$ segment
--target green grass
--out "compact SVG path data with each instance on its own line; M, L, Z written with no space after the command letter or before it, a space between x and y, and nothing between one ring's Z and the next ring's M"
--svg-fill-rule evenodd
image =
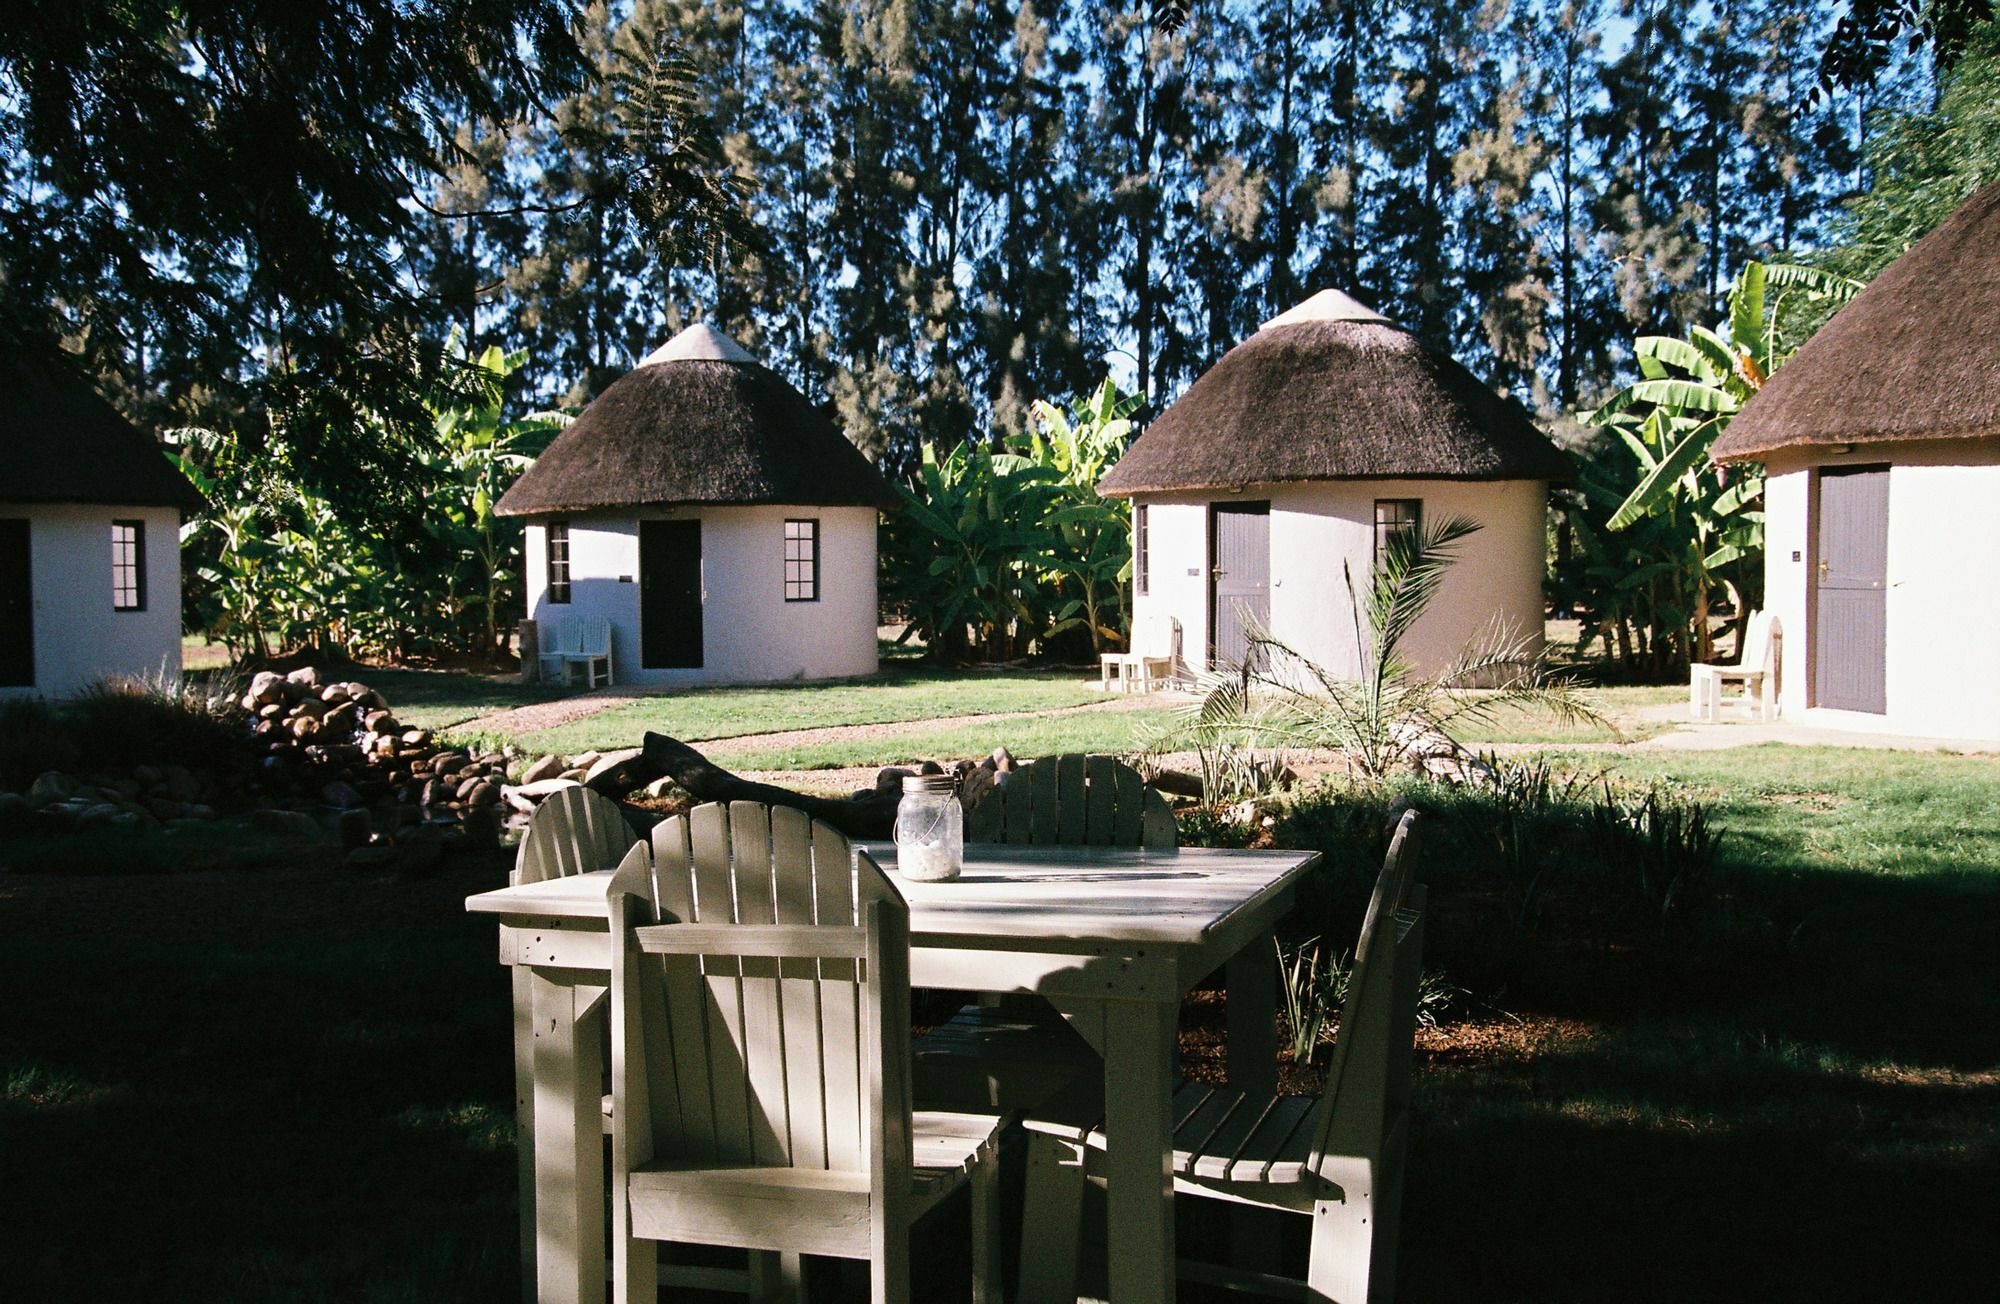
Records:
M1587 688L1580 695L1604 718L1605 724L1570 725L1542 708L1502 707L1489 721L1469 721L1458 732L1461 743L1474 747L1498 743L1555 745L1642 740L1670 730L1678 720L1678 716L1663 716L1661 708L1686 704L1686 688L1649 686Z
M802 770L898 764L929 759L944 761L983 756L1002 746L1022 758L1081 751L1121 754L1140 750L1171 722L1172 708L1166 707L1080 713L1036 718L1019 718L945 726L897 735L848 741L811 742L777 747L723 745L705 750L716 763L731 769Z
M638 699L569 724L506 738L534 751L568 753L637 745L648 730L688 741L698 741L783 731L898 722L941 717L1057 709L1103 699L1074 671L985 671L941 672L922 668L894 667L873 678L819 683L700 689Z
M443 731L479 717L518 707L560 698L574 691L555 685L521 683L516 675L485 675L451 671L395 670L360 667L351 672L353 678L380 692L400 722L410 727Z

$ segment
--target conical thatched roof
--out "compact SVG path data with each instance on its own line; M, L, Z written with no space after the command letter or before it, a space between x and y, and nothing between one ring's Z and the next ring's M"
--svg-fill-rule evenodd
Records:
M876 469L804 396L714 328L701 323L685 330L599 394L504 495L495 510L502 515L531 515L672 504L707 505L893 506L894 492Z
M1413 335L1336 290L1326 290L1272 320L1221 359L1159 416L1098 486L1106 495L1217 488L1286 481L1409 478L1570 480L1574 475L1568 459L1536 429L1518 405L1499 397L1448 356L1423 346Z
M2000 435L2000 181L1976 192L1936 229L1915 244L1827 322L1744 407L1716 443L1711 454L1720 461L1754 458L1786 447Z
M191 513L204 507L203 497L167 459L161 446L131 423L60 362L13 355L0 364L0 502L63 502L135 507L175 507Z

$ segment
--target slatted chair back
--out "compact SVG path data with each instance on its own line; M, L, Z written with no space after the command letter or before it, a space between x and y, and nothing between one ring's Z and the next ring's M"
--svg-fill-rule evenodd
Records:
M576 620L575 638L569 643L568 654L580 658L608 658L611 653L611 627L608 619Z
M615 802L590 789L580 786L561 790L546 798L531 817L528 829L518 849L509 885L533 883L616 866L638 837Z
M1015 769L983 794L967 814L965 837L970 842L1171 848L1177 845L1177 829L1167 799L1147 786L1136 770L1111 756L1068 754L1034 760Z
M1776 616L1768 610L1758 610L1752 612L1747 622L1738 667L1742 671L1770 671L1775 664Z
M1377 1154L1389 1121L1399 1116L1406 1101L1421 961L1424 888L1413 881L1419 849L1419 816L1410 810L1400 819L1370 900L1354 954L1347 998L1343 1003L1336 1041L1325 1076L1320 1131L1309 1154L1308 1167L1317 1171L1326 1155Z
M644 1054L644 1083L649 1084L650 1160L695 1166L776 1167L870 1173L873 1186L906 1193L912 1169L907 905L877 864L836 830L794 809L737 802L707 804L655 826L643 892L659 926L640 928L623 942L624 981L643 983L642 1024L625 1025Z
M1131 653L1143 657L1173 660L1178 654L1177 644L1179 631L1178 621L1168 614L1152 613L1134 621L1130 644Z

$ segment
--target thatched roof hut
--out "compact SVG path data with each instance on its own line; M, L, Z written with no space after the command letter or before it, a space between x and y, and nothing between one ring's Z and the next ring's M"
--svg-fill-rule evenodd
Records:
M14 357L0 364L0 494L0 501L19 503L72 503L143 507L174 507L185 513L201 510L205 500L167 459L162 448L58 362Z
M2000 251L2000 181L1979 190L1828 321L1746 405L1715 444L1712 455L1718 462L1756 458L1781 448L2000 436Z
M1337 290L1324 291L1274 319L1223 357L1155 420L1099 487L1107 496L1234 487L1250 484L1344 479L1569 480L1574 476L1567 458L1540 433L1518 405L1495 394L1455 361Z
M873 465L797 390L708 324L696 324L680 333L594 399L501 499L498 514L520 516L665 505L892 506L894 492Z

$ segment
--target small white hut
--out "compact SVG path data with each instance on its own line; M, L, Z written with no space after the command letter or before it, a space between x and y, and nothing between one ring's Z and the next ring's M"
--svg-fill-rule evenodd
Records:
M1979 190L1834 315L1744 407L1712 449L1717 462L1762 461L1765 467L1766 603L1782 630L1779 700L1785 718L1810 724L1958 739L2000 740L2000 466L2000 201L2000 182Z
M1337 675L1358 675L1361 661L1346 574L1365 592L1377 549L1395 532L1448 516L1470 517L1482 528L1464 542L1430 609L1401 645L1404 656L1421 672L1442 670L1490 633L1540 644L1547 488L1574 476L1568 461L1515 404L1497 396L1451 359L1341 292L1327 289L1275 318L1221 359L1158 417L1100 484L1101 493L1129 498L1133 504L1135 629L1166 615L1179 624L1181 665L1195 671L1241 662L1251 622Z
M567 619L610 623L614 682L637 684L743 683L865 675L877 671L877 512L894 504L894 492L872 464L798 391L708 324L682 332L597 396L501 499L498 514L527 517L525 574L529 613L545 639Z
M203 503L195 488L168 462L160 447L55 360L30 362L17 356L0 371L0 696L68 697L101 680L121 678L178 678L181 668L180 524Z

